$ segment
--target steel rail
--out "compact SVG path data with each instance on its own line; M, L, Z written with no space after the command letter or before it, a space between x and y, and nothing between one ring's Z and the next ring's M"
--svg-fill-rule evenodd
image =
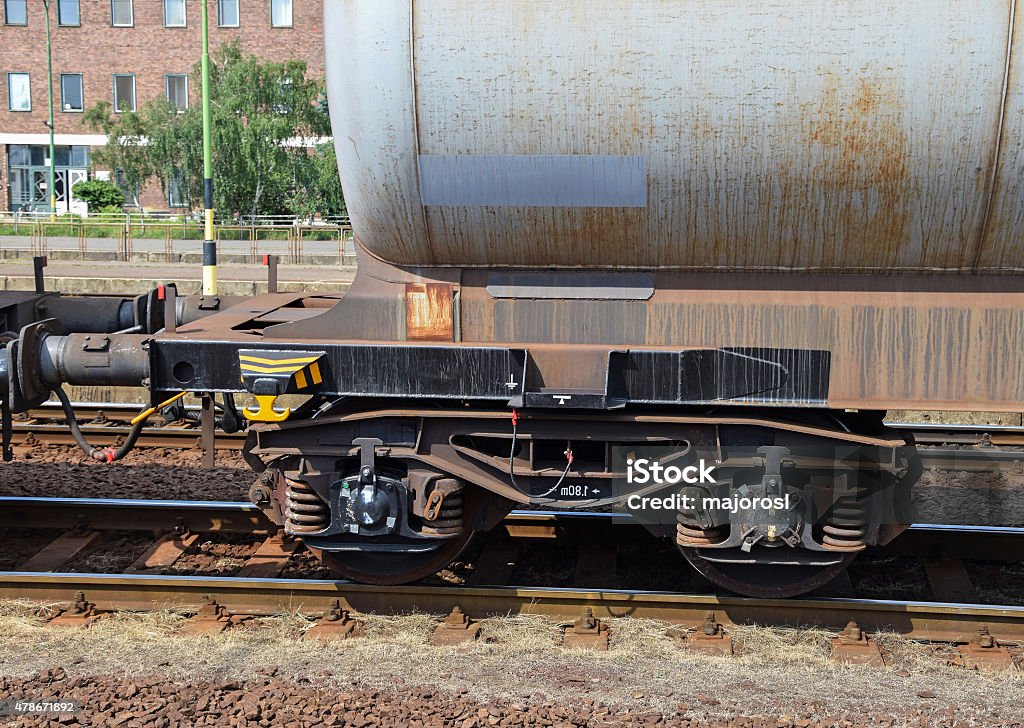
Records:
M101 611L146 610L169 608L195 612L211 598L235 614L273 614L288 611L319 617L337 598L345 607L363 613L449 612L456 604L472 617L514 614L539 614L572 620L587 606L599 617L646 617L697 625L712 611L722 624L762 624L840 629L852 620L868 631L895 631L912 638L945 641L968 641L983 627L1002 641L1024 640L1024 607L864 599L812 598L789 600L763 600L719 595L598 589L426 586L380 587L328 580L0 571L0 597L58 604L75 600L79 591ZM271 535L277 530L255 506L244 502L63 498L0 497L0 527L86 528L90 529L220 531ZM908 538L925 538L924 550L935 550L927 539L936 538L944 544L954 532L961 549L975 538L1007 540L995 553L1016 553L1024 536L1024 527L968 527L922 524L913 526L896 543ZM514 511L506 519L505 526L584 527L607 538L607 524L616 514L594 512ZM991 555L991 545L977 550Z
M139 517L149 513L160 512L166 514L162 522L167 523L181 515L202 514L205 518L242 523L268 523L258 507L246 501L227 501L66 497L26 496L0 496L0 525L7 527L34 527L35 523L16 520L16 514L34 515L42 512L53 518L61 518L62 511L78 516L113 515L132 519L133 528L148 529L154 526L140 524ZM505 519L521 523L541 523L548 524L568 520L607 522L613 520L634 521L632 514L600 511L550 510L524 510L516 509L509 512ZM910 525L907 531L927 533L969 533L983 535L1015 535L1024 538L1024 526L935 524L924 523ZM57 528L62 522L49 521L47 525Z
M93 529L103 531L159 530L196 533L242 533L256 535L272 535L279 529L252 503L237 501L198 501L0 496L0 528ZM1024 527L939 524L914 524L886 549L897 553L937 555L948 558L1017 561L1024 541ZM610 524L622 530L616 534L625 541L651 538L642 525L628 514L583 511L512 510L502 523L512 537L526 539L553 539L565 536L607 538Z
M141 611L170 608L194 613L211 599L234 614L262 615L288 613L321 616L336 599L345 607L362 614L447 613L456 605L473 618L519 614L534 614L573 620L588 606L597 617L641 617L694 625L702 623L710 611L722 625L751 624L796 627L816 627L839 630L852 620L869 632L896 632L911 638L966 643L984 628L1001 641L1024 641L1024 607L864 599L762 599L667 592L549 588L413 586L381 587L329 580L321 580L23 572L0 572L0 598L58 604L73 601L79 592L99 611Z

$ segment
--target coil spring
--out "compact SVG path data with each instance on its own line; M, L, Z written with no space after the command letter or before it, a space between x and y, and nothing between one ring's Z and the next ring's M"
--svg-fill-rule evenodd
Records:
M464 498L461 490L445 494L441 506L433 520L424 519L423 532L438 535L448 535L461 533L463 529Z
M684 514L680 513L677 516L676 538L677 544L684 546L704 546L717 544L726 539L726 526L717 526L706 529L688 522Z
M866 545L864 540L867 533L867 506L865 500L868 493L868 487L859 484L851 494L838 499L832 509L832 518L822 526L822 543L827 546L844 549L863 549Z
M286 483L286 530L293 533L311 533L323 530L330 524L330 512L329 507L308 484L288 479Z

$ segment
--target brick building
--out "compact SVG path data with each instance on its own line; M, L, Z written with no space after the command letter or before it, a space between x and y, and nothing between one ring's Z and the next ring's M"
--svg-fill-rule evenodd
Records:
M49 0L52 46L58 210L69 209L65 189L90 174L90 149L103 146L107 139L82 123L83 111L103 99L118 107L140 108L149 99L163 95L174 104L201 103L201 78L192 77L192 67L201 57L201 0ZM47 210L49 145L44 0L0 0L2 15L0 41L0 210L31 208ZM243 52L269 60L305 59L310 77L323 78L323 20L320 0L208 0L211 55L221 44L239 39ZM140 202L146 209L167 210L175 205L154 185L143 191ZM116 175L116 170L95 170L98 176Z

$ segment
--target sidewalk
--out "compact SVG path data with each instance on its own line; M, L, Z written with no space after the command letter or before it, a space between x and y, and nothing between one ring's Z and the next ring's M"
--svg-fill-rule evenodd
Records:
M44 272L47 290L73 294L140 294L160 284L174 282L182 295L201 293L202 266L189 263L184 264L51 260ZM340 293L347 290L355 274L355 268L306 265L278 265L278 290L318 293ZM225 295L253 295L266 292L267 268L261 265L226 263L218 266L218 293ZM0 260L0 290L34 290L33 261L20 259Z

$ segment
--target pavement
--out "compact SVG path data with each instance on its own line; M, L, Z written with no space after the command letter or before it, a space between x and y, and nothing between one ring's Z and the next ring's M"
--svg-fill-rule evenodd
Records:
M72 294L139 294L165 283L176 282L179 293L186 295L201 293L202 267L197 263L135 262L80 260L51 260L45 270L46 289ZM355 274L355 266L293 265L278 265L278 290L285 292L340 293L348 289ZM254 295L267 292L267 268L261 265L235 262L226 262L218 266L218 292L223 295ZM0 290L32 290L34 286L33 262L26 258L0 259Z

